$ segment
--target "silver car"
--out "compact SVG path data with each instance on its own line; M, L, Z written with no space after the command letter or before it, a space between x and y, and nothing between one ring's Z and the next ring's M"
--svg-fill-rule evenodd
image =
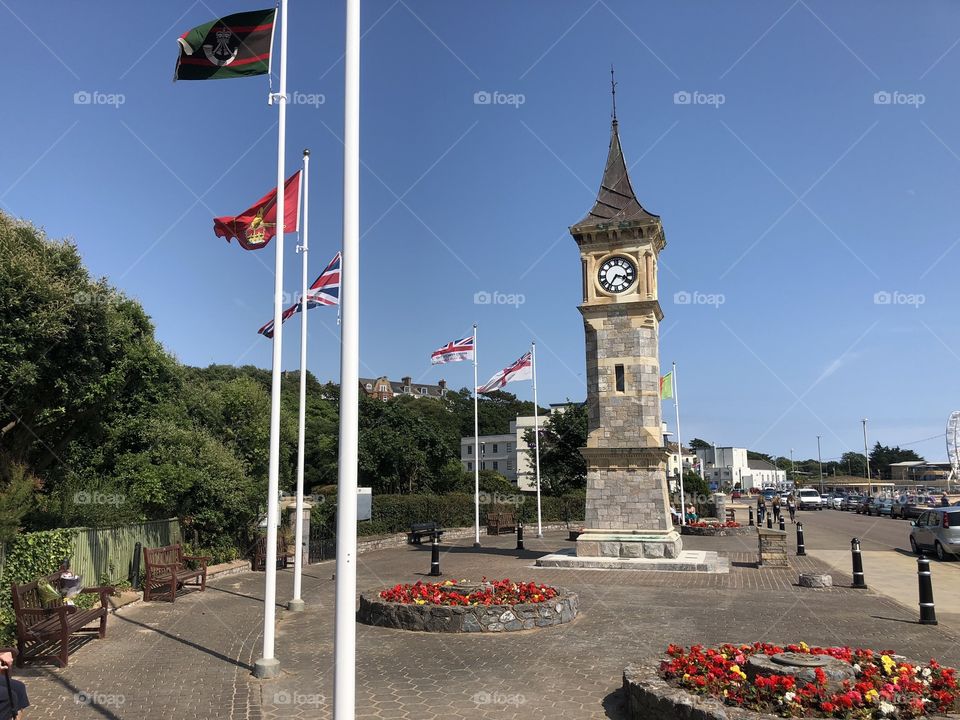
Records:
M960 555L960 508L952 507L942 507L924 510L916 520L911 522L910 542L912 551L917 554L922 550L932 550L940 561L947 560Z

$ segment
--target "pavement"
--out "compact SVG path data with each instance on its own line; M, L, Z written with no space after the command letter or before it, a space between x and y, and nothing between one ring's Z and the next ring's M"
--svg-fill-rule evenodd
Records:
M576 590L580 596L580 616L572 623L552 628L505 634L439 635L357 625L357 718L623 718L622 672L627 663L657 662L668 644L769 641L781 643L848 644L895 650L913 658L960 664L960 634L946 623L936 627L918 625L915 610L880 593L868 574L869 590L853 590L840 564L833 572L836 588L816 590L796 586L800 571L831 571L830 566L815 555L791 559L791 569L755 568L756 549L753 537L684 538L685 549L719 551L731 561L728 575L534 568L535 557L569 546L565 533L547 532L542 539L528 537L525 551L515 551L515 536L482 537L484 547L474 550L469 539L443 545L441 564L444 577L532 579ZM305 612L291 614L282 608L292 589L292 573L283 570L278 576L277 654L283 670L278 678L261 682L250 675L253 662L260 654L264 574L248 572L212 580L205 593L187 592L174 603L154 602L129 605L110 618L107 639L88 642L76 650L67 669L37 666L18 671L31 692L30 718L330 718L333 681L333 561L309 566L304 573ZM358 586L362 591L425 578L430 563L430 546L384 549L358 557ZM825 518L810 519L811 535Z

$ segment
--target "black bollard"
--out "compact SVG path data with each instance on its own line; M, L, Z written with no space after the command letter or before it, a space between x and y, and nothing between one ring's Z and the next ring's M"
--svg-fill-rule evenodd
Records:
M851 540L851 544L853 571L853 582L852 587L856 589L866 589L867 585L865 584L860 544L860 539L855 537Z
M131 575L130 579L132 589L135 590L139 589L139 585L141 560L142 545L140 541L135 544Z
M782 514L779 518L779 530L785 532L785 520Z
M766 521L766 525L768 529L773 529L773 520L772 515L771 513L767 513Z
M753 508L749 506L748 510L749 524L751 527L755 525Z
M932 579L929 561L922 553L917 559L919 588L920 624L937 625L938 623L936 616L932 587Z
M797 549L796 556L806 556L804 540L803 527L801 522L796 522L797 545Z
M432 576L441 576L440 566L439 543L439 533L434 532L432 536L431 551L431 567L429 575Z
M517 541L516 550L524 550L523 525L523 521L517 523Z

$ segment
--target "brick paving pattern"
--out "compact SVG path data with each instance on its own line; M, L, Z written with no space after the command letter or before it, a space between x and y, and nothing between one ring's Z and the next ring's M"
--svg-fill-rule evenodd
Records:
M795 586L799 571L825 571L825 565L811 558L790 557L792 569L757 569L753 538L683 538L686 549L718 549L732 561L729 575L533 568L536 556L568 545L563 534L551 532L542 540L527 538L525 552L516 552L514 536L484 537L482 550L472 550L469 539L444 546L441 566L446 578L506 577L536 580L570 588L580 593L580 616L571 624L543 630L491 635L440 635L358 626L357 716L361 718L621 718L621 672L626 663L657 659L668 644L768 641L889 647L921 660L936 656L948 664L960 664L960 638L951 626L918 626L915 612L871 591L849 589L850 577L834 573L835 588L814 590ZM304 572L305 613L278 612L277 653L284 670L278 679L258 682L249 672L259 654L263 573L245 573L212 580L206 593L186 593L173 605L157 601L130 606L109 619L107 640L89 642L75 652L67 669L34 666L20 671L33 701L29 718L329 718L332 694L334 563L309 566ZM364 590L427 577L430 547L382 550L359 556L359 585ZM284 602L292 588L292 575L285 570L278 577L278 597Z

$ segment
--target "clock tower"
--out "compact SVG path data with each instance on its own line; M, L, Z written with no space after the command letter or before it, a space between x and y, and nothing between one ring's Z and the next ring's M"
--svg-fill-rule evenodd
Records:
M621 147L614 105L609 151L596 203L585 217L569 229L581 255L583 300L579 308L585 324L588 422L587 445L581 449L587 465L585 529L577 541L577 556L599 558L677 558L683 543L671 520L666 479L666 453L662 436L658 331L663 316L657 289L658 257L666 242L660 217L647 211L635 197Z

